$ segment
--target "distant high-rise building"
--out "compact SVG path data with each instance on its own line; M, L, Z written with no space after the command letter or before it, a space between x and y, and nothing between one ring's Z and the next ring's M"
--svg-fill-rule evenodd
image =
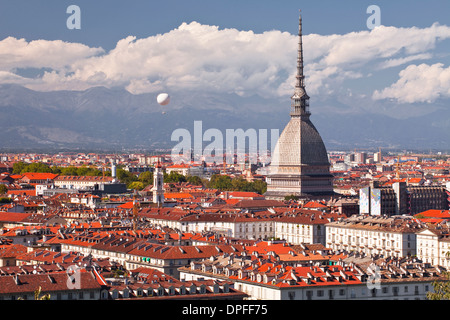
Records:
M306 92L305 87L303 68L302 25L302 19L300 15L296 83L291 105L290 120L281 134L274 149L269 175L267 177L267 191L265 195L266 199L282 199L286 196L293 195L302 198L310 198L316 196L328 196L333 194L333 177L330 173L330 164L325 146L319 133L310 119L309 102L309 97Z
M363 152L359 152L355 154L355 161L359 164L365 164L367 159L367 153Z
M446 187L442 186L416 186L408 185L404 182L395 182L390 186L384 187L375 182L370 186L360 189L360 214L379 215L401 215L405 214L414 215L421 212L432 209L441 210L449 210L449 203L447 197Z
M374 153L374 162L377 163L381 162L382 161L382 157L381 148L380 149L378 152Z
M344 157L344 162L347 164L352 164L355 160L355 155L352 153L348 154L347 153Z

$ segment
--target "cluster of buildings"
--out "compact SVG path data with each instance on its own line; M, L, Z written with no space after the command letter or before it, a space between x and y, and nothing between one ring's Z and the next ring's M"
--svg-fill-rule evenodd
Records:
M296 83L291 106L290 118L275 147L269 169L265 165L189 163L175 164L165 155L126 154L62 153L55 155L25 154L3 154L0 158L0 183L5 191L0 206L0 300L51 298L55 300L130 300L222 299L319 300L426 299L436 282L448 280L445 273L450 267L450 190L449 159L431 159L412 155L403 157L378 152L328 153L320 135L310 119L309 97L306 92L303 70L302 24L300 17ZM267 182L267 190L264 194L214 189L188 183L164 183L164 172L209 179L213 173ZM13 164L20 161L26 163L40 162L53 166L91 166L103 171L110 170L112 174L96 176L28 172L13 175ZM150 170L154 180L141 191L131 190L116 176L118 166L137 176Z
M171 193L167 192L162 203L154 203L151 197L127 195L102 199L84 194L62 194L28 197L37 204L28 212L3 211L0 215L0 279L1 285L0 299L33 299L38 283L43 293L50 295L51 299L176 299L206 299L424 299L427 293L432 291L434 282L446 280L443 272L449 268L450 255L449 225L450 214L448 210L428 210L416 215L363 215L342 209L342 201L290 201L267 200L250 192L221 192L183 183L172 187Z

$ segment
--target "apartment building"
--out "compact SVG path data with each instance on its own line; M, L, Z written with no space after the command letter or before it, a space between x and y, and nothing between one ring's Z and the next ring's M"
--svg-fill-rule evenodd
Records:
M414 218L407 216L394 216L392 217L380 216L355 215L349 218L343 219L326 224L326 246L334 250L344 250L348 252L362 252L366 254L380 255L398 257L405 257L417 254L416 233L422 230L423 224L415 222Z
M65 272L37 273L4 275L0 276L0 300L35 300L35 291L40 287L43 294L49 294L49 300L100 300L108 298L108 290L105 288L106 284L102 278L95 270L89 271L82 269L76 274L75 283L71 284L71 279L69 274Z
M450 191L444 186L419 186L409 185L405 182L396 182L389 186L381 186L378 181L373 181L371 185L360 189L359 197L360 199L360 214L381 215L397 215L408 214L413 215L430 209L443 210L448 210L449 204L447 192Z
M57 188L78 189L92 188L97 185L101 184L110 183L112 182L113 178L108 176L103 177L101 176L59 176L54 179L54 184Z
M260 239L264 240L274 238L282 239L294 244L307 243L320 243L325 244L325 224L345 215L338 213L328 213L317 210L310 210L294 208L283 208L275 210L270 209L262 211L237 213L233 212L227 213L213 213L185 212L175 209L157 210L153 209L141 214L146 220L155 225L165 226L179 230L182 232L194 232L211 231L228 237L255 240Z
M234 288L249 295L249 299L292 300L378 300L386 299L395 300L421 300L426 299L426 294L433 290L433 282L445 279L441 269L418 261L409 260L402 262L398 260L370 260L369 268L362 266L367 266L367 261L363 264L339 262L332 266L321 265L309 266L287 266L264 257L255 259L255 257L230 255L221 257L214 257L200 261L191 262L190 266L180 268L180 279L187 281L199 279L230 280L234 282Z
M326 241L326 230L325 225L328 223L333 221L343 215L327 213L315 210L293 210L286 212L284 215L276 217L273 221L275 229L274 237L276 238L283 239L292 244L311 243L309 244L318 243L325 245Z
M243 246L238 244L230 245L205 245L201 246L181 245L174 246L149 242L145 239L124 236L110 235L80 235L61 241L61 253L73 251L79 252L85 255L90 255L97 259L108 259L112 262L117 263L123 266L128 270L135 269L141 267L148 267L153 268L171 276L178 277L178 268L189 264L191 261L203 259L215 255L220 255L226 253L236 253L245 250Z
M417 257L423 261L442 266L446 268L450 268L450 227L445 223L434 225L429 225L425 228L417 233Z
M177 279L152 268L144 267L131 270L131 276L124 279L110 278L106 279L109 285L109 298L113 300L121 299L152 300L169 300L188 299L241 300L247 297L247 295L234 289L229 281L215 281L211 280L189 281L181 281Z

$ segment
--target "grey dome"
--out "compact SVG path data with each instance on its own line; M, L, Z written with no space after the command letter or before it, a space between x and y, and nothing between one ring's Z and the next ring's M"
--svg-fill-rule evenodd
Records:
M316 166L329 166L329 163L326 149L322 139L316 128L310 120L298 117L292 117L284 129L279 138L273 152L271 167L271 173L282 173L277 171L278 167L289 166L309 165Z

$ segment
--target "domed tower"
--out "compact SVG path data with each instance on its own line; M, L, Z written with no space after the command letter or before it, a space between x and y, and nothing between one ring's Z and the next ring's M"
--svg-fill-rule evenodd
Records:
M299 35L296 82L294 93L291 99L291 105L290 120L280 135L273 152L269 175L267 177L267 191L265 195L266 199L282 199L286 196L293 195L302 198L308 198L329 196L333 194L333 177L330 173L330 165L326 149L320 134L310 120L309 97L306 92L303 69L302 24L302 19L300 14L299 23Z

